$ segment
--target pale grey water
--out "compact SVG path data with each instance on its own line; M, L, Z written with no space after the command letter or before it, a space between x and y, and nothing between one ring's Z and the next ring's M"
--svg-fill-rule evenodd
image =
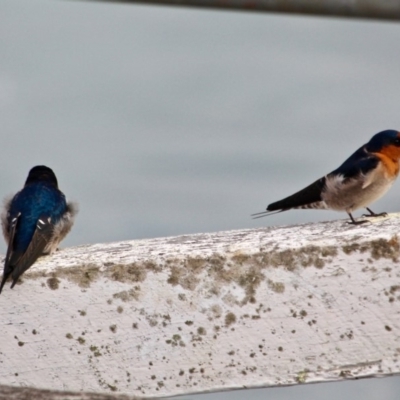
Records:
M264 210L267 204L300 189L334 168L375 133L384 129L400 129L400 24L259 14L64 1L2 0L0 4L0 118L1 122L0 195L4 196L21 188L29 169L35 164L44 164L53 168L67 197L79 201L81 210L72 233L64 242L64 246L191 233L346 218L345 214L322 211L293 211L254 221L249 218L251 213ZM214 394L197 396L197 400L276 399L389 399L399 399L400 380L397 378ZM389 193L372 207L376 211L399 211L398 182ZM0 251L4 253L6 247L2 241Z

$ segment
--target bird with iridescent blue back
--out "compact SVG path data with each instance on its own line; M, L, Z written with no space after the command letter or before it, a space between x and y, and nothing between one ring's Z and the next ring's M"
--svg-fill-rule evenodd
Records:
M66 201L65 195L58 189L57 179L53 171L45 166L35 166L30 170L23 189L10 198L5 200L3 212L1 214L1 222L4 236L8 246L5 261L2 281L0 285L0 293L10 275L12 278L12 289L21 275L36 262L39 256L53 253L57 248L61 240L65 237L72 227L77 210L76 204Z
M292 209L329 209L347 212L351 220L350 224L364 224L367 220L355 221L351 213L360 208L366 208L369 213L366 217L386 215L386 213L375 214L368 206L384 195L390 188L399 174L400 146L400 132L395 130L385 130L374 135L369 142L363 145L336 169L305 188L279 201L269 204L266 211L252 215L255 219Z

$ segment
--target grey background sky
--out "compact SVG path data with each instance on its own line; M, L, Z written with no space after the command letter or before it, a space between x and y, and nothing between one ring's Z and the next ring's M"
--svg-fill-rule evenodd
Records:
M268 204L302 188L333 169L375 133L385 129L400 129L400 24L390 23L161 7L50 0L0 0L0 109L2 156L0 160L0 195L4 196L21 189L30 167L42 163L53 168L67 197L80 203L80 211L74 228L63 246L191 233L347 218L345 214L322 211L293 211L254 221L249 218L251 213L264 210ZM295 399L398 399L400 385L398 377L384 380L366 380L342 384L315 385L208 396L203 399ZM371 207L376 211L399 211L399 182L384 198ZM5 252L5 244L1 242L0 252Z

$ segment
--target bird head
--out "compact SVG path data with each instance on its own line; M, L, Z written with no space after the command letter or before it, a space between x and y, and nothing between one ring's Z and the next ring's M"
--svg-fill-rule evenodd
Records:
M29 172L27 179L26 178L25 186L33 183L42 182L44 181L52 184L56 187L58 187L58 184L57 179L53 171L49 168L45 166L41 165L42 166L36 166L32 168Z
M384 155L394 160L400 160L400 132L395 130L385 130L374 135L371 139L366 145L367 152L375 153L379 153Z

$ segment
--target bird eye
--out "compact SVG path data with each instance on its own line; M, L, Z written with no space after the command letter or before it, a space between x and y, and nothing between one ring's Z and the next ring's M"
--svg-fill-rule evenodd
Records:
M400 146L400 138L396 138L394 141L394 143L396 146Z

